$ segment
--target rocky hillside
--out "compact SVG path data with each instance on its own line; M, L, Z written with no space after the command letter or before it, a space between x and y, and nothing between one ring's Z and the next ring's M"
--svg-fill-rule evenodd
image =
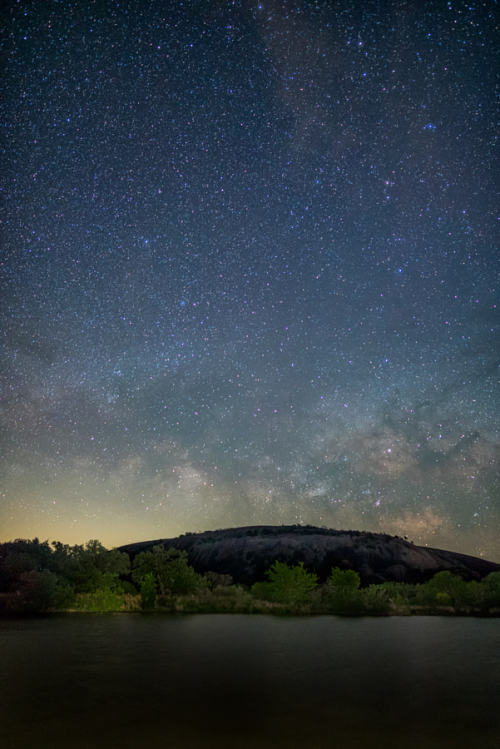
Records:
M187 534L174 538L143 542L120 547L132 557L158 544L187 551L190 563L198 573L212 571L231 575L235 582L248 584L265 579L265 572L276 559L293 565L303 561L306 568L317 573L323 582L333 566L359 571L363 585L391 581L414 583L428 581L437 571L448 570L468 580L480 579L491 572L500 570L500 565L478 558L448 551L418 546L397 536L359 531L343 531L307 526L288 526L253 526Z

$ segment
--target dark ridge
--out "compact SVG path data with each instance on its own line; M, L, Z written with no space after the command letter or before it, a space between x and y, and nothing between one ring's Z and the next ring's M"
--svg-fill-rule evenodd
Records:
M190 563L199 574L211 571L231 575L235 582L248 585L265 578L265 572L275 560L292 564L303 562L307 569L316 573L322 581L326 580L332 567L357 570L363 585L392 581L415 584L427 581L440 571L449 571L467 580L480 580L491 572L500 571L500 564L463 554L444 550L418 546L397 536L373 532L336 530L311 526L275 526L261 525L185 534L174 538L140 542L119 547L132 557L157 545L176 548L187 552Z

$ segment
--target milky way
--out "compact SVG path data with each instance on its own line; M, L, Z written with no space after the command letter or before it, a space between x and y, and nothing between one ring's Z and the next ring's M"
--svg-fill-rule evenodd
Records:
M497 332L494 168L495 2L486 2L207 2L18 0L9 4L4 42L2 301L2 450L1 539L36 536L74 543L96 538L109 545L211 528L264 523L303 523L395 533L417 542L499 559L495 543L500 523Z

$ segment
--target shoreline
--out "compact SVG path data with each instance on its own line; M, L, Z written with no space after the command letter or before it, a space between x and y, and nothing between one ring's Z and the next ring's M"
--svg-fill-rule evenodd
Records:
M417 606L406 609L401 608L382 613L373 612L355 613L345 613L330 611L318 611L292 610L288 608L261 606L257 605L253 610L235 609L223 611L219 610L198 610L181 607L177 607L172 609L160 608L146 610L136 609L91 610L77 609L64 609L41 612L27 612L12 610L6 610L0 611L0 620L48 618L61 616L96 615L123 615L162 616L231 615L293 617L310 618L324 616L355 619L368 618L388 618L397 617L404 618L424 616L431 616L449 618L468 618L489 619L500 618L500 607L494 607L488 611L472 610L468 611L456 610L452 607L448 606L433 608Z

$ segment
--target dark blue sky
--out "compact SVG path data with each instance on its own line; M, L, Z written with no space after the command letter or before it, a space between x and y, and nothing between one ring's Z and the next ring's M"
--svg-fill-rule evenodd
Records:
M498 558L495 542L499 528L498 337L496 229L494 168L495 2L154 2L10 2L4 39L2 302L3 359L1 539L36 536L79 542L95 536L108 545L230 525L296 522L398 533L418 542Z

